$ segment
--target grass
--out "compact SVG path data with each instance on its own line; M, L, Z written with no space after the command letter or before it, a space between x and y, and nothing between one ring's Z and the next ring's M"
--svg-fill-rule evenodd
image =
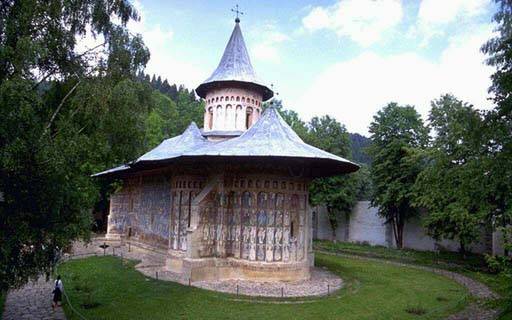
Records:
M406 249L399 250L382 246L374 246L362 244L358 244L345 242L315 241L315 248L327 251L351 254L368 257L372 257L414 264L437 267L454 270L460 270L460 269L484 272L488 271L486 262L484 256L477 254L468 253L465 258L462 254L456 252L440 251L441 252L421 251Z
M380 246L375 246L343 242L334 243L330 241L315 241L314 245L316 249L337 253L342 253L389 260L445 269L457 272L465 275L485 284L502 296L506 294L508 280L504 277L500 275L490 273L483 255L475 254L467 254L465 258L461 253L444 251L438 252L419 251L408 249L399 250ZM502 306L503 300L499 299L494 301L489 302L489 306L498 307ZM512 319L512 313L507 313L499 319Z
M134 269L135 262L112 257L94 257L66 262L59 269L68 295L74 305L87 319L274 319L441 319L461 309L467 302L465 289L456 283L441 276L428 272L406 267L399 267L379 262L367 261L321 254L316 254L316 265L325 267L343 277L346 287L329 297L302 299L304 303L284 303L279 299L258 299L246 297L238 299L234 296L147 278ZM65 311L68 319L79 319L66 304ZM299 302L292 299L287 302Z

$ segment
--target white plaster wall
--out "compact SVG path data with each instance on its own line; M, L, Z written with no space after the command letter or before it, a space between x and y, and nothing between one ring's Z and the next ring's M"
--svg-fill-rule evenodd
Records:
M205 98L205 123L204 130L207 131L217 130L221 131L246 130L246 118L247 108L252 108L253 112L249 125L254 124L259 118L261 111L262 96L256 92L251 90L236 88L223 88L209 91ZM213 109L213 115L212 128L209 127L207 119L209 119L208 110L211 106Z
M324 240L332 240L332 229L328 217L326 208L323 206L315 206L317 207L312 207L312 211L315 213L316 217L313 222L313 232L315 239ZM347 222L343 217L341 222L340 222L336 231L336 240L341 241L347 241L348 236Z
M359 201L354 208L350 217L348 242L367 243L373 245L389 246L387 237L388 227L385 223L385 219L384 219L378 215L378 208L372 207L369 201Z
M413 218L406 222L404 229L404 247L407 248L426 251L444 250L453 251L458 251L460 248L459 242L452 240L446 240L437 241L426 234L422 221L428 213L424 212L419 216ZM482 229L479 240L468 248L471 252L480 253L488 253L492 252L491 235Z
M371 206L369 201L361 201L356 204L348 220L344 218L341 219L336 233L336 240L360 243L368 243L374 245L391 246L395 246L394 238L390 226L384 224L385 220L378 215L378 209ZM450 240L436 241L427 235L423 227L422 220L427 213L424 213L420 216L412 219L407 222L404 227L404 247L417 250L432 251L440 249L452 251L459 251L459 242ZM313 234L315 239L324 240L332 240L332 234L325 207L321 206L311 208L316 214L316 218L313 219ZM482 229L480 240L469 248L472 252L479 253L491 253L493 242L497 242L496 237L492 238L492 233Z

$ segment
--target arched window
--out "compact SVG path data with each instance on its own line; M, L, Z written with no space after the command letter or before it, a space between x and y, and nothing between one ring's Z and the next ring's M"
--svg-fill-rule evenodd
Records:
M242 97L242 102L245 102L245 97Z
M235 97L233 96L232 95L230 101L234 101Z
M232 107L229 103L227 106L226 104L225 117L225 128L228 130L230 130L234 128L235 126L234 114L232 108Z
M218 102L219 101L219 97L216 97L215 101Z
M240 100L240 96L237 96L236 99L237 102L241 101Z
M235 114L235 128L238 130L242 130L243 124L242 122L244 119L242 112L242 107L241 105L237 105L236 107Z
M246 111L246 115L245 128L247 129L251 126L252 122L252 115L253 109L250 107L248 107Z
M220 105L218 105L216 111L215 128L218 129L222 127L221 122L223 117L222 110L222 106Z
M229 96L226 96L225 99L225 101L229 101Z
M221 103L223 101L224 97L222 95L220 98Z
M213 107L209 107L208 110L208 128L211 130L213 126Z

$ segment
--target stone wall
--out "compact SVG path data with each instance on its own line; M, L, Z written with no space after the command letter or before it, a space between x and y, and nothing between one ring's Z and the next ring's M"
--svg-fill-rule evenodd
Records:
M341 218L336 233L336 240L343 241L391 247L395 246L393 234L390 226L385 224L385 220L378 215L378 209L371 206L369 201L359 201L354 208L350 216ZM437 241L426 234L422 224L422 219L426 213L423 215L412 219L407 222L404 227L404 247L412 249L428 251L441 250L455 251L459 250L459 246L458 242L450 240ZM315 239L324 240L333 240L332 233L325 207L319 206L313 208L313 235ZM482 230L480 240L469 248L472 252L479 253L491 253L493 246L492 232L488 230Z

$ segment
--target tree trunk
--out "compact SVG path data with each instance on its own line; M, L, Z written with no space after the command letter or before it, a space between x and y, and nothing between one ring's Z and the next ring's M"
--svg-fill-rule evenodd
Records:
M331 227L332 233L332 242L335 243L337 242L336 235L336 229Z
M463 256L464 259L466 259L467 255L466 256L467 252L465 245L463 241L459 241L460 247L460 252Z
M394 217L391 222L393 230L394 237L395 239L395 243L398 249L402 249L403 247L403 224L399 222L398 218L396 217Z

